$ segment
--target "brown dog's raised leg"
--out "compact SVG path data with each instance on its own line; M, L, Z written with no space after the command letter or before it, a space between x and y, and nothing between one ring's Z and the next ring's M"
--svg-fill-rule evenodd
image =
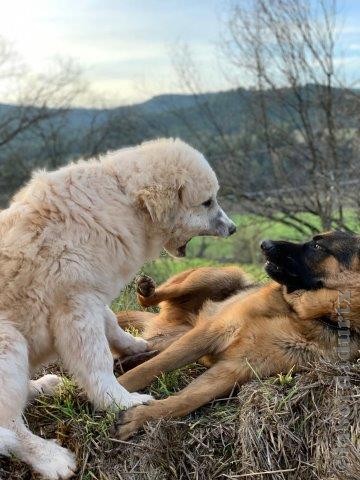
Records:
M192 312L197 313L207 299L215 301L223 300L250 285L251 283L244 273L237 267L227 267L221 268L204 267L196 269L188 270L172 277L166 282L156 288L154 280L146 276L139 277L137 284L138 299L141 305L145 307L159 304L164 301L176 301L181 298L181 305Z
M165 284L156 288L155 283L151 277L145 276L141 276L137 281L137 297L139 302L144 308L157 305L161 302L177 298L183 295L182 287L183 287L181 283Z
M249 379L250 373L245 366L243 370L235 371L233 363L228 363L223 361L216 364L192 382L183 390L177 394L162 400L155 401L146 406L141 406L133 408L121 414L115 425L116 433L117 437L124 440L128 438L144 425L145 422L152 419L169 418L173 418L183 416L189 413L215 399L230 392L236 383L243 383Z
M201 357L209 353L209 349L211 348L213 335L212 336L207 328L194 328L185 334L157 356L140 365L118 378L118 380L128 391L132 392L143 389L147 386L158 376L162 373L176 369L193 362L197 360Z

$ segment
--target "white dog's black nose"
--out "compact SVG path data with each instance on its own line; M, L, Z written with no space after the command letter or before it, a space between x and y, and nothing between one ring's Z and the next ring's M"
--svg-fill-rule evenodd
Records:
M237 229L235 224L231 224L229 228L229 236L234 234L235 233Z

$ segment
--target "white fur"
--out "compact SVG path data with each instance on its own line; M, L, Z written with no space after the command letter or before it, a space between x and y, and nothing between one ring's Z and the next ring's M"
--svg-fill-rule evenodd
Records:
M36 380L30 380L29 384L28 401L31 401L40 395L50 396L54 394L58 387L61 383L61 377L52 374L48 374Z
M173 254L194 235L207 234L227 235L232 224L216 203L217 181L215 175L201 154L179 140L159 140L136 147L117 151L98 160L81 161L52 172L39 172L15 197L9 208L0 214L0 453L7 454L13 453L32 466L34 470L49 479L71 478L75 469L74 457L70 452L52 442L33 435L20 418L27 400L40 393L52 394L60 380L51 375L29 384L29 374L39 366L58 358L84 389L95 406L101 409L134 406L151 400L151 396L127 392L114 378L112 350L122 354L138 353L147 349L147 343L128 334L118 326L115 316L107 306L146 261L158 256L164 246ZM213 201L210 209L201 204L211 197Z
M0 455L8 455L16 448L17 444L16 434L14 432L4 428L0 427Z

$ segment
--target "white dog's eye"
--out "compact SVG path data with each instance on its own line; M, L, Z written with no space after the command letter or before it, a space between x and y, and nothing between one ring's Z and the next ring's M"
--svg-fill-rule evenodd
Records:
M212 198L211 198L206 201L202 203L202 206L204 206L208 208L212 205Z

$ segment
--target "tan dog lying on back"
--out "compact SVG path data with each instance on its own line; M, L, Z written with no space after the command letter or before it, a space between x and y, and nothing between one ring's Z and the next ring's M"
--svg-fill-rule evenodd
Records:
M54 172L37 173L27 186L17 194L10 207L0 213L0 453L17 455L47 479L65 479L73 475L75 466L73 454L54 443L33 435L23 423L22 414L28 398L40 391L51 393L59 382L57 376L47 376L35 382L29 382L30 374L39 366L59 358L97 408L126 408L149 401L151 396L129 392L117 382L113 374L113 350L123 355L147 350L147 342L123 331L118 325L115 316L107 306L145 262L158 256L164 247L174 255L184 255L187 241L195 235L204 234L227 236L235 231L235 227L218 205L216 199L218 184L215 174L201 154L181 141L172 139L149 142L137 147L117 151L98 160L81 161Z
M308 363L324 358L329 361L338 361L338 332L336 328L336 308L339 295L336 286L344 287L344 280L356 279L349 316L351 323L349 359L354 360L359 356L360 340L359 238L339 231L315 237L309 242L298 244L287 242L263 242L262 247L267 259L266 270L275 281L264 285L252 285L241 270L236 267L213 268L209 267L189 270L173 277L156 289L151 279L145 277L139 281L139 300L142 306L160 305L160 313L141 312L124 312L117 314L120 326L135 326L160 354L119 377L119 382L130 391L140 390L149 385L160 374L199 360L209 369L176 395L131 409L120 415L117 425L119 438L127 439L148 420L182 416L219 397L230 393L236 384L240 385L255 377L263 378L293 369L297 372Z

